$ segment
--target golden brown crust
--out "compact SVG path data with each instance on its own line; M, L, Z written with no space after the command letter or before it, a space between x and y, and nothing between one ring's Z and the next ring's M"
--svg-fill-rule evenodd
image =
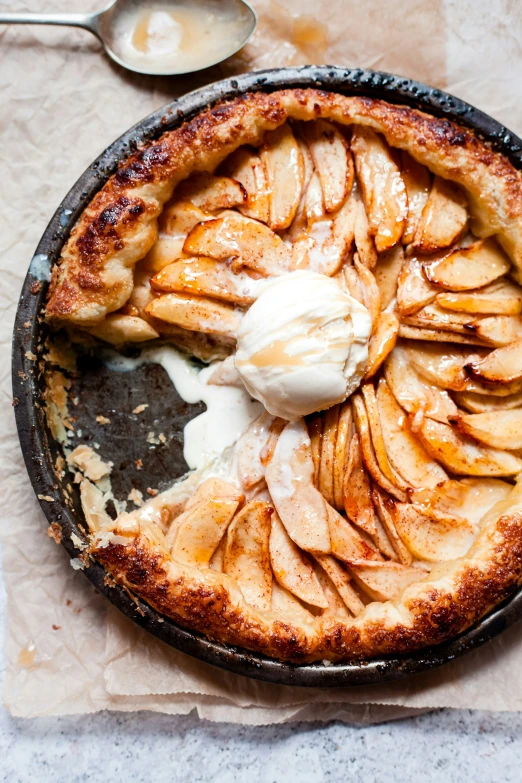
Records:
M300 663L326 659L335 661L409 652L447 640L462 632L510 594L521 581L522 567L522 504L518 503L511 512L489 522L466 557L438 568L439 573L409 587L397 602L371 603L358 617L344 623L332 617L317 617L306 623L297 618L281 620L274 612L258 612L246 603L234 581L225 575L210 570L202 571L185 567L173 561L167 551L143 529L131 537L128 544L105 542L92 550L93 555L116 579L147 601L151 606L180 624L226 643L240 646L278 659Z
M123 306L132 292L132 268L150 249L157 235L157 218L178 183L195 171L211 171L229 154L243 144L259 144L265 132L279 126L289 118L308 120L325 117L346 125L356 123L369 126L382 133L391 145L408 151L414 158L437 174L460 184L466 189L474 222L474 232L480 236L496 235L522 277L522 181L520 173L502 156L467 130L445 119L439 119L408 107L393 105L380 100L305 89L248 94L227 103L219 104L145 147L127 160L96 196L81 217L63 251L60 265L54 268L46 317L51 321L85 325L97 323L107 314Z

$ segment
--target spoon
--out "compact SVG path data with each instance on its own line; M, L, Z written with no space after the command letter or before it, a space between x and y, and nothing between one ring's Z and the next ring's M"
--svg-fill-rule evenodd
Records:
M171 75L193 72L214 65L231 56L246 44L254 32L257 24L256 13L245 0L114 0L104 11L90 14L54 14L0 13L0 24L30 24L63 25L83 28L95 35L103 44L108 55L121 66L135 72L153 75Z

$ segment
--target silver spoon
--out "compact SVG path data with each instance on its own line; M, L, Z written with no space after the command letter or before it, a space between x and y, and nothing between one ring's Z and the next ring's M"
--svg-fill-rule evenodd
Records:
M171 75L193 72L216 64L231 56L246 44L254 32L257 24L257 14L245 0L115 0L101 12L89 14L54 14L0 13L0 24L29 24L62 25L83 28L95 35L103 44L108 55L121 66L135 72L153 75ZM164 40L162 51L156 54L137 50L132 43L134 31L147 12L156 13L156 25L165 29L165 20L172 33L176 24L161 16L161 11L172 15L172 19L176 20L176 14L185 15L185 22L193 20L193 34L200 32L191 48L183 53L166 52ZM205 22L204 29L196 30L197 18ZM219 43L219 48L212 48L211 39Z

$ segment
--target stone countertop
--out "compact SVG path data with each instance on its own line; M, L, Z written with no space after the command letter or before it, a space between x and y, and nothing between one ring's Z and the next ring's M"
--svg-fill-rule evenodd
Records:
M339 723L294 723L261 727L211 723L199 720L195 715L171 716L147 712L133 713L99 713L91 715L26 720L13 718L0 706L0 782L5 783L101 783L124 780L128 783L178 783L205 781L232 783L248 780L252 783L321 783L325 781L356 780L362 783L405 781L420 783L517 783L521 780L520 759L522 752L522 713L496 713L456 710L437 711L390 723L361 727ZM5 625L5 595L0 575L0 629Z
M8 783L68 783L114 781L169 783L207 781L226 783L248 780L263 783L320 783L324 781L415 781L419 783L490 783L514 783L520 781L522 715L461 711L441 711L393 723L361 728L335 723L322 725L300 723L266 727L250 727L204 722L193 716L167 716L148 713L119 714L103 713L89 716L26 720L11 719L4 710L0 716L0 779Z

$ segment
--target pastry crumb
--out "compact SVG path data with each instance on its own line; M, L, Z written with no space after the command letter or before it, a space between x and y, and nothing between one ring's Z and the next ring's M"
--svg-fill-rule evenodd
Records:
M61 630L61 626L55 625L57 624L52 624L52 629L55 631Z
M25 351L25 356L28 360L35 361L36 361L37 357L33 352L29 351L27 351L26 353Z
M111 473L112 467L112 463L104 462L98 454L94 452L90 446L84 445L79 445L67 456L67 462L70 467L77 467L83 474L86 477L92 481L97 481Z
M70 537L71 541L77 549L78 549L82 551L86 549L88 545L77 535L73 532Z
M54 502L54 498L48 495L37 494L39 495L37 496L39 500L44 500L48 502Z
M134 414L138 414L142 413L145 409L149 407L149 405L147 404L140 404L132 411Z
M166 437L163 433L159 433L158 438L160 442L164 444L167 442L167 438Z
M127 499L132 502L139 507L143 505L143 495L141 491L135 488L133 488L129 493Z
M158 495L159 491L158 489L154 489L149 487L146 491L150 496L154 497Z
M85 569L85 565L83 561L78 558L74 558L70 560L70 562L71 567L75 570L83 570Z
M106 424L110 424L111 420L108 418L102 415L97 415L96 418L97 423L104 425Z
M135 465L137 470L141 470L143 466L143 462L142 459L136 459L135 461Z
M56 522L52 522L49 526L47 530L47 535L54 540L56 544L60 544L62 540L62 528L60 524Z
M158 445L160 442L159 437L158 439L153 431L149 431L146 440L149 444L154 445Z

